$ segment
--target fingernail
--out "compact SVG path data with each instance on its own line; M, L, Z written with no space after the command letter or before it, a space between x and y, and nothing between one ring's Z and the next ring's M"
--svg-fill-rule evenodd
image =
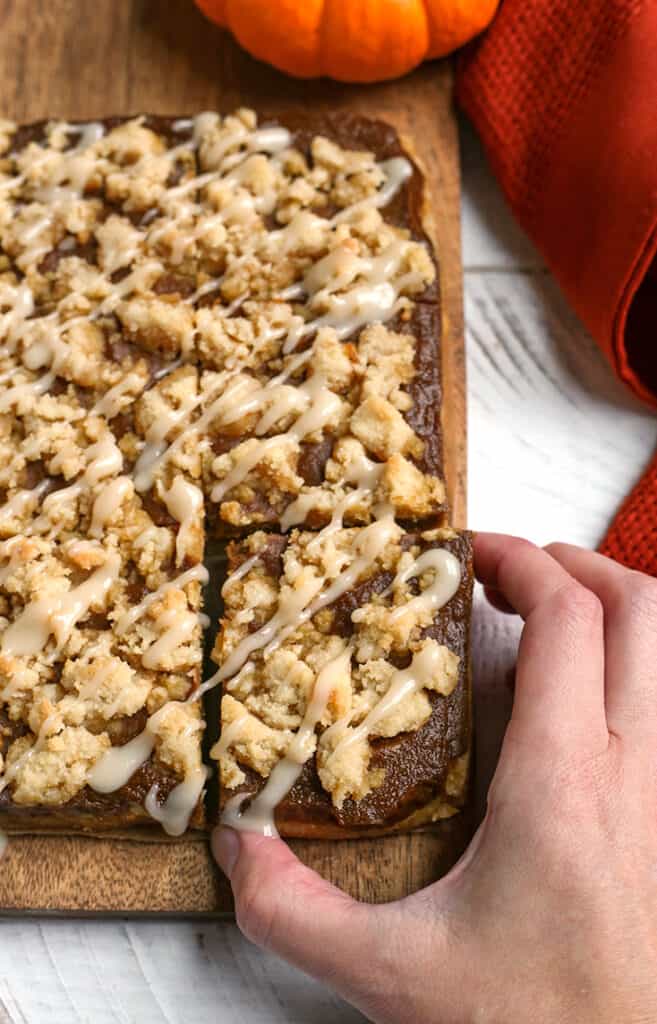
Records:
M231 828L223 826L219 826L214 831L212 835L211 842L212 852L220 867L225 874L230 879L239 855L240 844L237 832Z

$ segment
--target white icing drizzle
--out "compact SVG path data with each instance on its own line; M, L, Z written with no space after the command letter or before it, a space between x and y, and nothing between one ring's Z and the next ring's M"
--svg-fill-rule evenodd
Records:
M161 805L157 799L158 787L157 783L153 784L145 799L144 805L146 810L153 819L161 823L166 833L172 836L180 836L186 831L191 815L201 796L209 775L209 769L202 764L188 772L182 781L175 786Z
M74 326L95 320L113 311L122 299L133 291L149 286L161 270L160 264L153 260L146 260L118 283L112 283L106 279L111 292L89 314L76 316L62 320L59 307L49 314L39 318L39 324L49 324L47 337L43 337L23 354L23 362L30 368L48 367L51 374L57 374L62 368L69 354L69 345L62 335ZM10 329L7 333L7 352L14 353L18 339L17 327L23 324L28 313L21 312L16 318L14 309L7 316L15 315L9 322ZM16 298L21 310L34 309L34 301L32 296L30 308L23 293Z
M148 594L142 601L125 612L116 622L115 631L120 636L127 632L146 612L151 605L158 601L168 591L172 589L183 589L189 582L198 581L204 585L208 583L209 575L204 565L199 563L173 579L164 583L156 590Z
M410 243L403 240L396 240L380 256L370 259L359 258L348 250L335 250L322 259L305 275L304 287L327 300L329 311L318 318L305 323L301 321L289 331L283 350L289 352L295 349L302 339L322 326L334 327L339 337L345 337L369 322L387 319L397 311L402 284L410 275L402 278L394 285L389 282ZM320 374L312 374L303 384L295 388L282 386L279 378L263 387L253 384L247 386L247 392L240 402L232 395L231 411L222 415L223 422L232 422L260 407L274 395L274 400L254 428L256 436L267 433L278 421L291 414L301 413L288 430L251 447L213 489L211 496L213 501L220 502L231 489L240 484L271 449L290 440L297 443L310 434L320 430L340 412L340 398L327 387L326 379ZM333 294L336 287L362 276L366 281L343 293Z
M55 378L53 373L47 373L36 380L13 386L5 391L0 397L0 412L8 412L14 405L19 405L22 400L33 396L37 397L46 393L53 383Z
M157 618L155 627L162 631L158 639L149 646L142 655L142 663L145 668L150 669L160 668L162 664L175 649L189 642L198 626L198 616L194 612L177 609L170 609L163 611Z
M185 304L194 305L201 298L219 288L223 280L223 276L218 278L209 280L199 287L185 300Z
M410 665L405 669L395 670L386 693L380 698L361 723L357 726L348 728L347 734L340 740L333 751L334 755L356 742L367 739L377 724L410 694L430 686L442 664L443 653L439 645L430 642L414 654Z
M86 451L87 465L83 478L85 482L92 486L98 483L103 478L114 475L122 469L123 463L123 456L113 437L110 435L90 446ZM53 462L53 471L57 472L56 458Z
M64 543L62 547L66 552L67 556L76 561L93 551L100 552L104 550L100 541L96 539L76 538L71 538Z
M74 501L84 490L84 483L80 481L69 486L58 490L46 496L42 505L42 513L32 521L25 531L26 535L41 534L51 534L54 538L61 531L62 525L54 526L50 516L56 517L60 509L66 506L70 501Z
M412 243L398 238L379 256L368 258L358 257L345 248L335 249L313 266L304 279L304 288L310 297L305 309L309 313L318 305L328 307L326 312L307 321L297 322L290 330L283 347L284 354L293 351L305 337L316 332L322 326L332 327L340 338L345 338L367 324L374 322L386 322L401 309L401 297L404 289L412 285L421 286L422 278L418 272L395 277L403 256ZM352 286L339 291L346 281L354 282Z
M79 150L84 150L92 146L103 138L105 131L104 125L100 122L92 122L77 126L70 126L71 130L80 131L80 137L76 149Z
M308 551L312 552L318 549L325 540L332 535L342 529L345 514L352 505L356 505L360 500L366 496L368 492L366 488L359 488L345 495L336 506L329 522L320 533L316 534L312 540L308 543Z
M9 191L15 187L17 187L22 183L24 179L23 175L17 175L13 177L0 182L0 191Z
M221 591L222 596L225 596L230 587L244 576L257 564L261 561L261 555L257 553L246 559L233 573L225 579Z
M351 220L355 214L369 207L381 208L387 206L407 180L412 176L413 168L410 162L404 157L394 157L379 164L380 168L384 175L385 180L382 188L372 195L340 211L332 219L332 223L337 224Z
M310 296L309 311L313 301L330 299L328 312L307 322L297 316L285 344L285 351L291 351L305 337L323 324L335 327L340 336L345 336L371 320L385 319L394 314L400 291L386 280L395 272L409 243L398 239L380 256L365 260L342 248L331 252L312 267L305 276L303 290ZM284 129L272 128L253 132L239 131L226 142L226 150L242 143L248 151L261 149L274 154L289 145L290 136ZM112 311L121 299L158 270L158 264L148 260L115 286L91 315L92 319ZM411 172L410 164L401 157L381 165L387 180L379 192L363 201L368 205L385 206ZM152 485L155 471L161 463L156 441L150 436L137 468L137 489L143 490ZM237 180L244 172L248 159L243 160L239 167L224 174L223 167L168 191L168 197L177 197L189 189L199 187L199 181L219 177ZM52 367L66 355L58 334L86 318L77 317L54 326L50 346ZM33 309L33 300L22 292L15 295L13 314L21 319ZM101 400L99 413L122 394L123 385L119 384ZM364 281L340 296L333 292L358 278ZM215 287L216 281L200 287L198 296ZM281 231L299 230L303 222L299 220ZM201 115L194 125L208 124L206 115ZM245 296L240 296L227 311L237 308ZM337 215L352 214L359 204ZM265 433L266 427L261 425L259 433ZM198 422L192 429L201 429ZM174 427L173 422L164 435Z
M368 491L375 491L378 484L384 468L383 464L370 459L363 450L352 456L344 471L344 477L347 482L357 484L358 488Z
M420 576L428 571L433 571L435 575L432 584L424 589L419 595L392 610L390 616L392 622L409 613L414 615L418 610L427 609L433 613L451 600L460 586L461 574L460 563L452 553L443 549L430 549L421 554L410 566L398 573L388 589L392 590L414 577Z
M148 491L152 485L158 471L184 443L190 432L203 435L207 427L218 418L227 414L233 402L243 393L245 388L250 391L260 386L249 377L239 376L236 370L226 374L221 388L214 395L200 416L177 435L168 446L165 440L175 427L181 426L204 400L204 395L190 397L188 403L160 418L147 433L145 445L137 461L134 472L136 489L140 492ZM294 371L297 364L291 363L285 373L271 381L267 387L272 387ZM304 353L304 361L309 358L309 354Z
M33 313L35 308L34 298L31 290L25 279L19 285L12 285L5 282L0 283L0 307L7 306L8 310L0 316L0 337L6 338L9 343L13 343L18 330Z
M215 502L221 502L225 494L244 480L252 470L256 467L269 451L280 445L282 439L286 435L276 435L253 446L249 452L241 456L237 463L224 479L215 485L211 492L211 499Z
M0 649L3 654L11 656L35 656L44 649L51 634L55 639L59 650L63 647L76 623L86 614L91 606L103 603L109 590L118 577L121 565L120 555L108 553L105 564L94 571L84 583L66 592L43 598L39 598L27 604L21 613L5 630L0 641Z
M40 728L34 743L12 764L5 767L4 775L0 779L0 793L13 781L31 758L42 750L49 735L53 732L57 732L63 726L59 713L56 709L45 719Z
M316 746L315 733L317 725L325 714L331 694L346 675L350 673L351 646L347 645L341 653L326 664L318 674L301 725L291 741L285 756L274 767L264 787L252 801L246 811L240 810L246 798L241 794L229 801L222 815L222 823L241 830L253 831L273 837L278 835L274 820L275 808L294 785L305 763L313 754ZM219 743L218 754L222 754L238 736L230 732L224 747ZM239 725L242 719L238 719L230 725Z
M303 339L323 325L333 326L342 338L366 323L394 315L402 288L411 282L419 283L419 275L409 275L391 284L409 242L402 239L393 242L383 254L366 260L341 247L319 260L306 274L303 285L292 286L296 295L299 288L309 296L305 315L311 314L314 303L328 304L328 311L317 317L296 316L283 350L292 351ZM262 446L240 463L216 487L212 500L220 501L225 492L242 481L272 446L289 437L297 440L320 428L338 400L319 378L313 378L299 388L278 388L294 369L290 368L242 405L221 395L189 429L202 432L222 409L224 422L230 422L270 397L272 389L280 389L275 401L256 427L256 434L263 435L281 416L298 411L301 417L286 434L262 442ZM289 146L292 138L285 128L274 127L250 131L240 124L212 152L218 168L166 191L164 206L169 215L183 196L219 178L239 184L248 170L252 153L260 151L275 155ZM164 442L169 433L188 418L202 399L195 399L186 409L177 410L152 429L135 468L135 485L140 492L151 487L158 469L183 443L185 431L168 447ZM385 206L413 171L409 162L399 156L380 165L385 181L380 191L336 215L331 223L347 220L365 206ZM90 315L91 320L112 311L121 299L159 272L159 263L147 261L118 283ZM54 325L48 342L43 343L49 351L51 372L55 372L68 353L60 334L87 317L76 317ZM20 322L34 310L30 290L14 289L9 296L10 312L3 317ZM131 388L130 374L99 401L93 411L105 415L112 414L121 395ZM280 229L281 241L298 239L310 220L322 220L307 211L299 211L291 223ZM192 148L197 146L204 131L218 123L215 115L206 112L194 118ZM97 141L103 126L91 125L83 131L78 148L83 150ZM221 283L221 278L203 285L191 299L201 296ZM270 199L247 195L248 201L265 210ZM239 296L226 311L226 316L239 307L245 296ZM202 211L201 205L183 209L185 216ZM81 194L87 179L84 174L77 183ZM334 292L355 282L355 286L339 295ZM42 320L58 319L57 311ZM14 400L5 394L0 402Z
M41 339L37 339L29 344L29 346L23 350L22 357L22 363L27 369L35 372L51 365L52 360L51 347L47 342Z
M258 832L267 836L277 836L274 820L275 808L294 785L304 763L314 753L314 730L325 711L330 694L341 674L347 671L353 649L349 646L319 674L304 719L285 756L273 769L263 789L252 801L245 812L241 809L248 798L240 793L228 802L222 816L222 822L234 828ZM442 663L442 651L437 644L428 644L414 654L410 667L394 672L388 689L358 726L348 727L348 732L337 744L334 753L353 743L367 738L379 722L411 693L430 685ZM421 607L429 609L433 614L452 599L459 587L461 576L460 564L453 554L443 549L429 549L397 574L383 596L414 577L433 570L434 580L422 593L390 612L392 618ZM381 535L371 535L369 542L359 548L363 551L329 588L318 597L300 618L304 618L330 603L352 586L364 570L363 559L377 549ZM238 736L241 719L236 719L226 732L225 741L217 746L217 757L222 756ZM331 528L330 524L322 533L327 534ZM377 526L386 519L372 525ZM282 639L279 631L278 642Z
M95 121L79 127L63 123L59 126L67 132L80 131L80 138L76 146L65 154L65 158L59 161L50 162L46 153L37 161L45 170L45 183L34 190L34 201L43 208L34 211L35 216L22 232L23 258L33 265L50 250L51 246L47 233L55 220L65 221L82 197L87 183L95 168L95 158L89 152L104 134L104 127ZM12 180L15 186L21 183L26 179L21 175Z
M176 540L176 560L179 565L184 561L193 528L203 507L203 493L198 487L186 480L181 474L176 475L170 488L162 493L163 499L170 514L180 525Z
M267 401L297 370L312 358L312 349L301 353L289 362L286 369L262 386L255 379L236 370L226 374L221 388L214 395L200 418L188 426L187 430L201 434L212 421L226 426L262 407ZM147 444L137 464L137 488L145 491L151 484L156 470L182 443L185 436L184 431L168 448L160 447L158 451L154 439L147 438ZM185 420L202 401L202 397L197 399L166 431L166 437L173 428ZM305 407L309 397L304 393L299 399ZM256 428L256 433L262 432L262 418Z
M170 410L155 421L146 433L145 444L135 465L133 472L136 490L141 493L151 489L158 470L164 463L182 444L185 437L184 430L170 445L166 444L166 439L173 429L183 423L203 401L203 395L191 395L179 408ZM193 428L197 429L204 417L200 417Z
M134 291L147 288L152 281L161 272L161 264L155 260L146 260L135 268L121 281L112 285L111 292L96 308L90 315L89 319L94 320L112 312L119 304L121 300L129 295Z
M314 616L318 611L337 600L341 595L352 588L360 577L398 536L398 528L393 519L391 510L387 509L377 520L361 530L355 540L354 546L356 557L346 569L304 609L298 623L290 627L293 629ZM271 653L292 630L288 627L283 630L266 646L265 655ZM329 524L324 530L331 530L333 524Z
M308 551L316 550L328 537L342 528L345 514L351 506L356 504L369 493L366 488L358 488L344 496L336 505L329 522L308 544ZM284 533L293 526L305 522L308 513L316 507L317 501L316 495L311 491L303 492L285 510L281 518L281 528Z
M205 212L200 202L188 201L187 196L217 181L232 182L239 186L250 169L254 152L268 153L276 161L276 154L289 147L292 137L286 129L276 127L250 131L244 126L239 126L213 147L213 158L218 168L199 175L167 190L160 204L166 218L163 224L155 224L147 234L150 245L166 235L172 227L185 228L185 237L176 240L169 256L174 264L182 261L186 247L218 224L244 222L257 213L269 214L274 208L276 196L273 189L255 197L248 191L239 194L220 211L193 230L189 231L188 224L192 218ZM204 130L214 125L210 121L216 115L202 114L195 118L192 149L198 145ZM172 151L190 151L184 144ZM229 153L236 147L241 147L238 152Z
M356 484L357 488L343 497L336 505L329 524L309 542L309 550L315 548L329 536L342 528L344 517L348 509L375 491L384 468L383 465L370 460L363 451L353 458L345 467L343 475L345 482ZM317 498L312 489L300 494L285 510L281 518L281 529L285 532L294 525L305 522L307 515L317 504Z
M256 426L256 434L263 432L297 406L300 400L306 406L305 410L287 431L261 441L240 457L228 474L212 489L211 496L213 501L220 502L226 493L243 481L249 473L271 449L290 439L297 442L312 433L321 431L325 425L339 414L342 404L340 398L327 387L325 378L320 374L313 374L305 383L296 388L286 388L281 390L270 411Z
M229 748L239 737L243 730L243 727L248 720L248 713L246 709L243 705L239 705L238 716L229 724L221 729L221 735L214 749L216 758L223 756Z
M20 490L10 499L0 507L0 522L4 522L16 516L22 517L29 510L31 510L31 506L36 507L41 495L47 489L49 482L44 480L31 489L24 489Z
M145 729L122 747L112 747L103 754L89 772L87 778L88 783L96 792L107 793L114 792L126 784L137 769L149 759L155 747L158 723L176 701L166 703L148 719ZM145 808L149 815L161 823L169 835L180 835L186 830L192 813L199 800L208 776L208 770L204 765L187 767L183 779L171 792L161 805L157 799L158 786L154 784L148 792L145 802ZM196 730L200 724L196 720L188 726L189 731Z
M90 415L100 415L109 420L116 416L121 409L123 396L134 391L134 398L143 391L144 385L142 377L137 373L129 372L114 386L107 391L95 404L90 411Z
M77 153L91 145L104 135L104 126L98 122L89 122L85 125L76 125L60 122L56 126L67 133L77 131L82 134L76 147L71 152ZM25 175L21 174L0 183L0 189L17 187L25 181ZM40 156L34 159L31 166L36 169L47 164L49 159L49 151L45 150Z
M125 785L137 769L148 760L155 746L155 736L148 728L148 723L146 729L122 746L112 747L106 751L90 770L87 777L88 784L96 791L100 793L111 793Z
M123 456L112 435L108 434L102 439L87 448L84 453L86 464L85 470L72 484L51 493L44 499L41 510L41 515L34 519L26 531L26 535L45 533L51 533L55 537L62 527L53 529L52 517L57 511L108 477L113 477L123 469ZM92 536L98 535L94 531L104 525L117 509L127 494L127 485L112 479L101 491L96 500L92 514ZM50 472L55 475L63 469L60 458L57 454L50 462Z
M305 522L307 516L310 511L315 508L317 501L316 496L311 492L302 493L294 501L289 504L280 518L281 530L286 533L293 526Z
M127 476L120 476L110 480L102 489L96 499L93 506L91 523L89 532L91 537L96 538L101 537L105 526L116 513L125 499L133 493L134 489L132 480Z

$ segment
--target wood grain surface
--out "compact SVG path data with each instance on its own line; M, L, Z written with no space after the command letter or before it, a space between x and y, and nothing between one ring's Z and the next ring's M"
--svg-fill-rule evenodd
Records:
M429 64L399 82L364 88L326 82L300 83L284 77L248 58L226 35L208 23L187 0L52 0L38 10L25 0L0 0L0 115L23 122L51 116L74 119L143 112L183 114L205 109L252 105L265 115L272 108L303 106L311 110L351 110L389 120L411 141L425 169L440 265L443 302L443 426L446 443L446 475L454 522L463 526L465 514L465 381L461 292L458 147L451 93L451 71L446 63ZM229 888L212 864L205 841L191 840L171 844L71 837L13 837L0 874L0 908L10 911L169 913L182 914L231 912ZM292 844L303 860L351 894L368 901L389 900L418 889L447 868L453 849L466 840L467 822L457 819L438 832L384 839L334 842L296 841Z

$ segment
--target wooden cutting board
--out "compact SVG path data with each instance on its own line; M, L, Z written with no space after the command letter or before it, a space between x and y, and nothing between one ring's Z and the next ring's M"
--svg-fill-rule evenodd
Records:
M452 75L447 62L428 64L400 81L368 88L326 82L299 82L283 76L249 58L227 36L204 19L189 0L50 0L46 5L0 0L0 116L23 122L50 117L76 119L135 113L187 114L218 107L252 106L262 113L274 108L301 106L309 110L352 110L391 121L411 141L424 166L435 223L435 239L441 266L444 324L443 342L444 426L447 482L456 526L465 524L465 392L459 224L459 175L457 134L452 105ZM105 839L24 836L13 838L0 865L0 909L10 912L39 911L66 913L229 913L232 907L228 885L212 863L204 840L164 843ZM292 844L302 859L352 895L370 901L392 900L426 884L447 868L446 831L385 839L333 842L297 841ZM445 827L465 840L466 823L457 818Z

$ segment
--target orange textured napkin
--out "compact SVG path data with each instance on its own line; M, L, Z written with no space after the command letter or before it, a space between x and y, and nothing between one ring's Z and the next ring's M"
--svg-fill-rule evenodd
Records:
M566 295L609 360L616 374L643 400L657 407L657 136L657 0L505 0L487 35L461 58L457 85L459 100L479 131L491 162L517 218L540 249ZM616 516L602 545L603 552L626 564L657 576L657 456Z

